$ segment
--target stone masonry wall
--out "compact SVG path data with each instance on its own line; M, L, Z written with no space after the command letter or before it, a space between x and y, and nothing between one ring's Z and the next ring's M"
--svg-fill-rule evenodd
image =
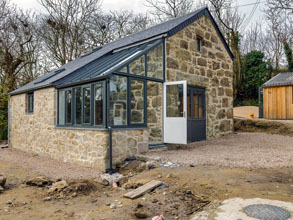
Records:
M206 92L207 137L215 137L232 132L233 128L233 83L232 61L211 22L207 17L204 16L199 19L176 34L166 39L166 48L167 64L166 81L174 81L187 80L187 84L190 86L201 87L205 88ZM201 52L197 51L197 36L202 40Z
M89 167L94 167L101 171L105 171L108 166L108 131L104 130L74 129L55 128L56 114L56 90L53 88L38 90L34 92L34 113L30 114L26 113L26 94L12 96L10 100L10 147L16 148L25 151L47 156L59 160ZM113 131L114 154L113 157L114 162L125 159L129 156L133 156L138 152L144 152L148 143L147 136L147 131L143 130L134 131L128 130L123 130L119 131Z

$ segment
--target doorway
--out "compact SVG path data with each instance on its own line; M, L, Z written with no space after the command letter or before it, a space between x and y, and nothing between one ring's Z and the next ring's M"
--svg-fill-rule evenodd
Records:
M187 91L187 140L188 142L192 142L204 140L206 139L206 122L205 101L205 90L204 88L200 88L188 86Z

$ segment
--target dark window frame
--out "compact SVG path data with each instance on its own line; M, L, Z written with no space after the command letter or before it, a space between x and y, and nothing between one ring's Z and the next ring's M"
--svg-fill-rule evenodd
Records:
M197 51L200 52L202 51L202 38L198 36L196 37Z
M192 115L187 118L190 120L205 120L206 116L206 112L205 95L205 89L203 88L196 88L188 87L188 90L190 90L190 115ZM195 93L197 96L197 102L196 109L198 117L193 117L194 115L194 101L193 97ZM203 109L202 117L199 117L199 106L201 106ZM202 98L202 104L203 105L199 105L199 99L200 95Z
M27 93L27 98L26 96L27 102L27 110L26 108L27 113L32 114L34 113L34 92L29 92L31 93Z
M73 124L59 125L59 91L66 89L68 89L64 87L59 89L57 95L58 102L57 111L57 127L82 128L107 128L109 125L115 129L123 128L127 129L136 128L147 128L147 81L152 81L162 83L164 83L166 78L166 51L165 38L161 42L153 46L139 56L131 59L126 63L119 68L119 70L124 68L125 65L127 69L127 73L115 71L102 79L98 80L92 80L87 82L87 83L75 85L69 88L70 89L72 89L72 95L73 99L72 104L73 106L72 111L73 111L72 118L73 116L72 123ZM110 125L110 91L109 80L112 75L124 76L127 77L127 125ZM132 79L144 81L144 123L136 124L130 123L130 97L130 79ZM75 88L82 87L82 97L83 97L83 87L86 87L90 85L91 91L91 123L84 124L83 121L83 107L82 110L82 124L75 124L76 115L75 106ZM163 62L163 79L148 77L147 72L148 68L147 63L147 54L153 49L162 44ZM103 98L104 111L103 114L103 125L94 125L94 85L99 82L103 82L104 91ZM145 60L145 72L143 76L139 75L131 74L130 71L129 64L139 58L140 56L144 56ZM82 98L82 108L84 105L84 99Z
M76 86L68 88L63 88L58 90L58 94L57 99L58 99L57 114L57 127L82 128L103 128L103 130L106 126L106 113L105 115L106 107L106 80L102 79L104 80L98 80L94 82ZM70 125L69 123L62 125L60 125L59 120L59 92L62 91L67 91L69 90L73 91L72 92L72 97L71 101L72 107L72 111L71 115L72 119ZM103 110L104 108L103 115L103 124L99 125L95 125L94 122L94 85L100 83L103 85ZM90 119L90 123L84 123L84 88L90 88ZM81 113L81 124L76 124L76 102L75 91L77 88L81 88L82 101L81 106L82 106ZM67 115L66 110L65 109L65 114L64 116L66 120Z
M127 116L127 124L130 126L136 127L141 126L147 126L147 82L145 79L141 79L134 77L128 77L127 88L127 94L128 102L127 100L128 105ZM143 86L144 86L143 91L144 109L143 107L144 112L143 117L143 122L141 123L132 123L131 120L131 81L134 80L135 80L143 82Z

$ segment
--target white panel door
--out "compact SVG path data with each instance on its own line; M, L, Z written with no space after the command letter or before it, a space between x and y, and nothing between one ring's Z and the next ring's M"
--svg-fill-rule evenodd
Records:
M187 109L187 85L186 81L178 81L174 82L168 82L164 83L164 143L183 144L187 144L187 113L186 115Z

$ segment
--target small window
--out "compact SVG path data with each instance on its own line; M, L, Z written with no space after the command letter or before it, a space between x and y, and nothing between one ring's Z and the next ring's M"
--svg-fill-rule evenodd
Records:
M131 79L130 84L131 105L131 113L130 118L131 116L130 123L133 124L143 124L144 122L144 111L145 107L144 98L144 93L145 89L144 86L144 82L143 80L139 80Z
M103 83L96 83L94 89L94 119L95 125L102 125L103 123L103 119L104 105L103 105L104 103L103 96L104 98Z
M84 104L83 108L83 112L84 116L83 119L83 123L88 124L92 123L91 122L91 91L90 87L87 87L83 88L83 104Z
M28 93L27 96L27 112L29 113L33 113L34 109L34 93Z
M71 90L67 90L66 92L65 90L65 103L66 101L65 110L66 120L66 124L71 124L72 122L72 92Z
M200 37L197 37L196 42L197 40L197 51L201 52L199 51L201 51L201 46L202 42L201 44L202 41Z
M77 87L76 89L75 87L75 124L79 125L82 124L82 91L81 87Z

